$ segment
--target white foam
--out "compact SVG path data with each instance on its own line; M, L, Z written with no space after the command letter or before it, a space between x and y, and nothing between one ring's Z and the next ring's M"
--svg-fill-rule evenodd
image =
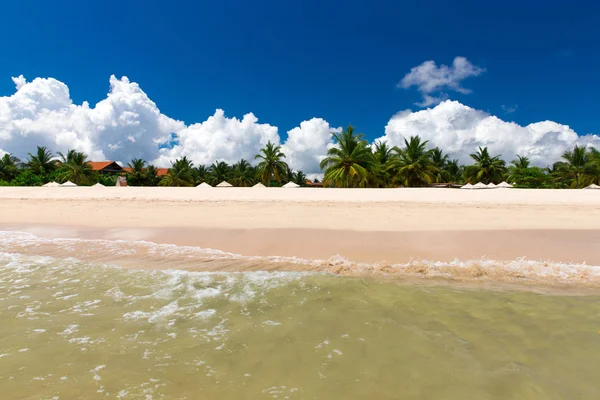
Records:
M222 291L216 288L209 287L204 289L199 289L194 292L194 297L197 299L201 299L205 298L218 296Z
M262 323L262 325L267 326L277 326L281 325L281 323L276 321L267 320Z
M154 322L161 319L165 319L170 316L174 315L179 309L178 303L177 301L173 301L156 312L151 314L150 318L148 318L148 322Z
M105 368L106 368L106 365L99 365L90 371L93 375L93 379L96 381L99 381L103 378L99 375L99 371L100 371Z
M502 279L507 278L513 281L523 280L533 284L537 280L555 283L600 283L600 267L575 263L560 263L541 260L530 260L523 258L507 261L499 261L490 259L470 260L454 260L450 262L419 260L401 264L384 265L353 262L339 255L335 255L326 260L316 260L293 257L275 257L246 256L210 249L188 246L180 246L154 243L145 241L135 241L43 238L28 233L0 231L0 263L22 274L30 273L56 262L55 258L40 256L24 256L14 253L15 250L29 251L33 248L46 246L61 251L79 250L78 254L85 253L86 249L93 249L96 253L101 252L129 256L134 255L136 259L143 257L151 262L154 256L167 260L171 259L198 260L224 260L307 265L321 270L345 274L365 273L402 274L426 277L452 279L456 277L475 279ZM195 289L195 298L200 301L210 297L227 296L230 300L244 302L262 292L280 284L311 274L310 272L192 272L177 270L168 270L159 272L169 277L169 284L158 289L151 295L156 298L170 298L174 291L182 290L186 279L193 276L199 286L208 286ZM232 283L239 280L241 275L245 287L234 295L228 295ZM222 276L222 286L211 284L215 276ZM68 261L76 265L82 261L71 258L61 260ZM73 283L72 278L66 278L61 284ZM122 294L115 289L114 295L123 300ZM11 295L19 294L18 288ZM474 272L467 278L469 270Z
M209 318L217 314L215 309L207 309L209 310L204 310L196 313L195 315L196 317L204 319Z
M77 324L74 324L67 326L63 331L58 334L62 336L67 336L71 335L75 333L79 330L79 325Z
M92 343L92 339L88 336L84 337L73 338L69 339L69 343L80 344L88 344Z
M175 256L192 258L216 260L218 259L229 260L266 261L266 262L283 263L311 264L315 261L296 257L270 256L246 256L214 249L189 246L181 246L170 244L161 244L145 241L110 240L98 239L58 238L39 237L26 232L6 231L0 231L0 251L27 249L46 246L56 251L61 250L84 255L88 252L98 253L105 252L112 255L116 254L120 256L137 255L166 258Z

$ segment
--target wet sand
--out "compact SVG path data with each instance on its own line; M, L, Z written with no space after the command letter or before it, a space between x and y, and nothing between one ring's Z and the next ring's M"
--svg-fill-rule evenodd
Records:
M326 189L178 188L0 188L0 230L23 230L40 236L94 238L117 240L139 240L216 249L248 256L292 256L310 259L326 259L338 255L353 261L384 264L404 263L416 260L440 261L489 259L512 260L522 257L533 260L596 265L600 262L600 191L570 190L493 190L471 191L445 189L335 190Z
M600 265L600 230L547 230L455 231L450 233L445 231L404 231L400 232L327 230L323 229L224 229L188 228L96 228L54 225L0 225L0 230L21 231L44 237L139 241L214 249L246 256L276 256L326 260L336 255L358 263L387 264L402 264L424 260L447 262L455 260L514 260L520 258L561 263Z

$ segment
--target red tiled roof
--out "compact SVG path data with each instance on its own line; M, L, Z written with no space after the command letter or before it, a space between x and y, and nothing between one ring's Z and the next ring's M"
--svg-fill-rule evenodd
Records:
M320 182L313 182L309 180L305 180L307 181L305 182L307 186L314 186L321 187L324 185Z
M167 168L157 168L157 176L160 177L168 174L169 169Z
M114 161L105 161L95 162L91 161L89 162L88 162L94 171L99 171L116 162Z
M168 174L168 168L157 168L157 176L160 177L161 177ZM130 173L134 170L133 169L129 167L124 167L123 170L123 172Z

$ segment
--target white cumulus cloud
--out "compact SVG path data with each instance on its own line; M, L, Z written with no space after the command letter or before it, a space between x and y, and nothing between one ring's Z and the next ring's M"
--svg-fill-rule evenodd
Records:
M10 96L0 98L0 149L23 158L38 145L47 147L53 151L65 152L68 148L86 152L92 160L102 160L106 159L126 161L133 157L154 158L158 156L158 143L167 140L170 134L184 128L184 124L161 114L155 103L142 91L138 84L130 82L125 76L119 80L112 75L110 79L110 90L106 98L99 102L92 109L86 101L81 106L72 103L67 85L53 78L37 78L29 83L21 76L13 79L18 91Z
M319 176L319 163L333 143L332 132L340 131L321 118L314 118L304 121L287 132L287 140L283 143L276 126L260 122L254 114L248 113L240 119L226 116L224 110L218 110L204 121L187 126L182 122L162 114L156 105L139 86L125 78L110 77L110 91L105 98L92 107L86 102L76 106L71 99L67 85L53 78L37 78L29 83L21 76L13 79L17 89L14 94L0 98L0 156L7 152L26 160L27 152L34 152L37 145L46 146L54 152L75 149L88 153L90 161L114 160L126 163L136 156L166 167L178 157L187 156L197 165L207 165L220 160L232 163L244 158L253 163L254 157L268 141L281 145L291 169L304 171L308 176ZM570 127L551 121L543 121L524 126L502 120L497 117L454 101L445 101L432 108L414 112L410 110L398 113L390 119L385 129L385 136L380 139L401 147L404 139L416 134L448 152L463 163L470 163L469 154L486 145L493 154L501 154L508 162L518 154L529 156L536 165L545 166L559 159L562 153L576 144L600 148L600 137L594 135L578 136ZM160 149L160 144L169 142L170 146Z
M197 164L208 165L216 161L224 161L228 163L234 163L243 158L252 163L256 154L270 141L276 144L280 143L277 127L266 124L260 124L254 114L248 113L241 119L226 117L223 110L217 109L215 114L202 123L195 123L177 132L178 143L172 149L162 149L160 156L155 162L157 165L168 166L170 162L179 157L186 156Z
M219 110L204 122L193 124L177 133L177 144L169 149L162 149L159 158L154 161L156 165L167 166L174 160L185 155L197 164L208 165L216 161L224 161L228 163L234 163L243 158L256 165L255 156L269 141L277 145L281 145L281 149L285 156L285 160L294 171L301 170L311 177L315 177L320 175L319 163L325 156L329 146L333 145L332 134L342 128L332 128L325 119L315 118L301 122L300 126L294 128L287 132L289 136L283 145L276 126L258 123L258 119L251 113L247 114L241 119L227 117L223 110Z
M319 166L320 161L324 158L328 150L333 144L332 133L341 131L341 128L333 128L326 120L319 118L313 118L307 121L303 121L300 125L287 132L289 136L281 150L286 154L286 159L288 163L293 170L300 170L311 176L315 176L321 173Z
M28 152L34 152L36 146L45 146L54 152L66 152L69 148L85 152L93 161L114 160L125 163L134 158L142 158L163 167L168 167L177 157L188 156L196 165L209 165L216 161L236 162L243 158L253 163L255 155L270 141L278 145L282 143L277 127L264 123L260 123L254 114L248 113L240 119L226 116L224 110L218 110L204 121L187 126L182 122L162 114L156 105L139 86L125 77L118 79L114 76L110 76L110 91L105 98L92 107L86 102L80 105L73 104L67 85L53 78L37 78L29 82L22 76L12 78L18 91L10 96L0 97L0 154L11 153L25 160ZM282 148L291 167L295 170L303 170L309 174L319 174L318 164L331 144L331 128L328 122L319 118L313 118L288 132L288 138ZM170 143L167 147L159 145Z
M405 89L415 86L423 97L423 101L416 104L420 106L425 107L441 102L447 98L446 91L450 90L465 94L472 92L461 86L461 82L466 78L478 76L486 70L473 64L464 57L455 57L451 67L443 64L439 66L432 60L426 61L419 65L412 68L397 85Z
M488 148L493 155L501 154L503 159L510 161L518 155L528 156L534 165L547 166L560 159L562 153L576 145L600 147L600 136L594 135L579 136L569 126L550 121L537 122L524 126L511 122L507 122L485 112L471 108L456 101L445 101L432 108L411 113L410 110L398 113L390 119L385 129L385 135L379 139L392 145L403 146L405 138L418 135L423 139L429 141L429 145L439 147L463 163L468 164L473 163L468 154L474 153L479 146Z
M18 90L23 86L26 84L26 80L22 74L17 77L13 77L11 78L15 84L16 85L16 89Z

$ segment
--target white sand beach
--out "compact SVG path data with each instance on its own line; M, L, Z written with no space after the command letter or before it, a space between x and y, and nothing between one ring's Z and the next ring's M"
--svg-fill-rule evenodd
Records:
M69 188L4 188L0 189L0 230L23 230L49 236L141 240L212 248L248 255L324 258L339 255L357 261L396 263L417 259L442 260L491 258L495 260L513 260L519 257L546 261L586 263L600 266L600 192L585 190L542 190L496 189L473 191L446 189L385 189L179 188L89 187Z

